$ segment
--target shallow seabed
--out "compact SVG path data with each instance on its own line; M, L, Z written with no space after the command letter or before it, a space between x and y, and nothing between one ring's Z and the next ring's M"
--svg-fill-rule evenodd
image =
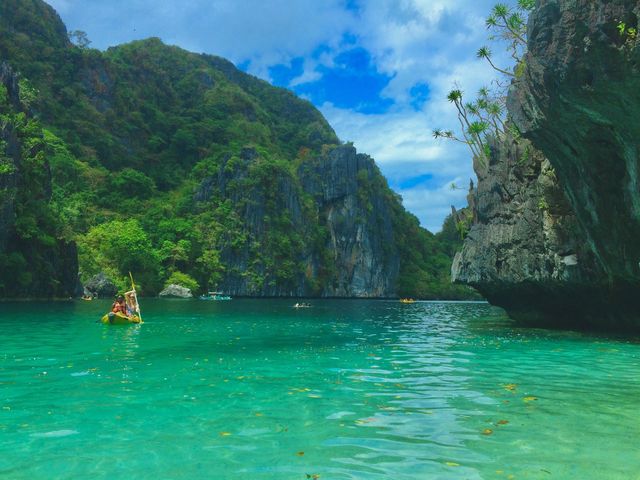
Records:
M0 478L19 479L87 478L184 479L609 479L640 478L640 344L635 338L516 328L499 310L482 303L418 303L406 305L391 301L312 301L313 308L293 310L291 300L233 300L229 302L142 300L145 324L138 326L111 326L95 323L108 307L108 302L0 303Z

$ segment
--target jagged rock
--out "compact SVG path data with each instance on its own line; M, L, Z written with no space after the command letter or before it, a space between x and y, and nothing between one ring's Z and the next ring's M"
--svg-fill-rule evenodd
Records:
M456 280L473 284L494 303L504 307L514 317L555 326L595 326L607 328L640 328L640 164L639 160L640 116L640 88L638 36L627 29L638 27L640 1L630 0L592 1L539 0L528 24L528 52L525 57L523 74L511 86L508 101L509 114L523 134L540 153L530 173L508 173L520 154L509 154L510 144L497 145L486 175L479 174L477 220L453 266ZM549 165L557 177L542 174L549 169Z
M640 327L640 321L640 232L640 163L638 154L640 133L640 88L638 35L629 32L629 28L637 28L640 14L640 2L633 0L589 1L564 2L547 0L540 2L530 21L529 48L523 77L514 85L509 100L509 109L520 130L545 154L554 167L583 234L586 245L593 255L597 270L588 289L576 291L567 288L567 298L583 306L578 312L584 322L607 327ZM618 29L624 23L625 31Z
M394 295L399 271L399 254L395 246L391 207L381 191L369 196L367 205L363 205L359 198L359 193L367 190L381 176L372 158L364 154L358 154L352 145L344 145L330 151L302 174L302 180L306 191L314 193L321 218L325 218L329 236L328 248L337 267L333 280L321 294L328 297L381 297Z
M12 233L15 217L15 198L17 191L18 174L20 165L20 144L12 124L8 123L0 127L0 138L5 144L3 155L7 162L11 162L6 167L6 172L0 173L0 251L6 251L8 242ZM21 110L18 93L18 78L9 65L3 62L0 66L0 84L7 90L7 99L14 109Z
M274 179L271 192L251 185L250 194L239 186L247 179L249 166L259 158L254 148L245 148L237 158L223 157L217 174L204 179L194 193L195 202L210 202L218 195L242 206L242 218L250 241L257 245L263 244L267 228L265 204L268 200L274 202L276 211L286 212L293 229L308 240L299 254L298 261L305 267L287 284L269 277L261 265L251 264L256 255L250 244L222 249L221 258L226 267L226 274L217 287L233 295L271 296L377 297L394 296L399 270L399 252L395 245L392 221L394 215L390 202L377 182L384 181L373 159L366 155L358 154L352 145L342 145L329 150L318 158L306 160L299 169L297 178L281 175ZM326 243L319 248L310 239L314 225L308 223L311 217L326 229ZM303 214L303 199L311 195L313 211ZM317 278L321 275L331 275L324 288L318 291ZM331 272L325 272L327 259L330 263ZM265 278L262 282L255 282L255 276ZM255 275L246 275L250 267ZM330 259L320 257L328 254Z
M491 145L492 152L488 165L475 165L478 178L478 188L470 187L469 204L473 209L474 222L466 238L461 251L456 254L452 267L452 281L471 285L493 304L504 307L512 317L527 323L544 324L555 324L560 317L564 323L572 321L581 306L580 301L576 305L567 293L567 289L578 290L593 289L589 286L596 276L593 255L584 246L584 238L575 217L558 183L555 173L548 160L527 141L507 136Z
M104 272L100 272L92 277L85 283L84 288L94 296L98 296L100 298L108 298L113 296L117 293L118 289L111 279L107 277Z
M509 111L520 129L547 157L554 168L607 280L614 282L622 278L636 282L640 279L640 192L639 156L640 114L637 107L640 103L640 50L637 36L619 32L618 26L623 21L627 28L637 28L640 4L637 0L618 0L606 1L580 0L573 2L545 0L540 2L530 21L529 51L525 59L526 67L523 77L513 86L509 100Z
M160 297L188 298L192 298L193 296L191 290L183 286L175 284L170 284L163 290L159 294Z

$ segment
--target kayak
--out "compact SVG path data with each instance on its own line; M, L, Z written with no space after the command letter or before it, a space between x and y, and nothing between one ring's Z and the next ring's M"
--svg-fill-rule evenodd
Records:
M205 300L210 300L221 301L230 300L233 298L232 297L225 295L219 294L213 295L207 294L209 295L201 295L198 299Z
M414 299L406 298L402 298L401 300L400 298L400 303L410 304L411 303L415 303L415 301Z
M100 319L103 324L114 324L118 325L133 324L138 324L143 323L139 316L133 316L129 317L119 312L117 313L113 313L109 312Z

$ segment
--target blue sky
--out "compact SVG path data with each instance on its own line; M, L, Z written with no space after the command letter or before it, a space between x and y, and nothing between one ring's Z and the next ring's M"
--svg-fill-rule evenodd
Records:
M343 141L352 141L360 152L370 154L377 162L392 188L403 196L405 207L419 218L422 225L432 231L438 231L451 206L461 207L466 204L466 190L450 188L451 183L466 187L473 176L470 156L464 146L432 139L433 128L456 129L457 119L445 96L455 84L470 95L495 77L493 71L475 56L476 50L488 41L484 20L496 0L119 0L47 0L59 13L70 30L86 30L93 47L102 49L133 40L155 36L191 51L208 53L226 57L244 70L308 99L320 109Z

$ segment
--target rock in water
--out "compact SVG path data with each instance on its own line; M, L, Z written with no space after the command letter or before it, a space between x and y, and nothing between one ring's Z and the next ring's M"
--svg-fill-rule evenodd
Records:
M528 52L525 57L523 74L512 85L508 100L509 113L524 136L532 142L538 160L524 159L532 169L528 172L516 165L523 154L509 154L509 139L502 145L497 145L485 176L479 173L479 189L474 193L477 224L472 229L452 268L456 279L477 286L492 302L505 307L513 317L559 326L569 325L614 328L639 328L640 323L640 163L638 154L640 134L640 86L638 37L636 30L640 13L640 2L632 0L593 1L539 0L529 20ZM544 175L546 161L554 174Z
M170 284L163 290L159 294L160 297L186 298L192 298L193 296L191 290L187 288L180 285L174 284Z
M84 286L91 294L96 295L100 298L108 298L114 296L118 290L116 286L112 280L106 276L105 272L100 272L92 277L86 282Z
M251 249L231 246L222 249L221 258L227 269L218 287L232 295L273 296L376 297L395 296L399 274L401 253L396 243L398 232L394 230L394 216L407 215L393 209L400 201L392 196L374 160L367 155L357 153L353 145L342 145L333 148L321 155L306 160L298 169L299 180L288 176L278 177L269 191L259 185L240 190L232 188L246 179L251 165L259 155L254 148L245 148L232 163L230 155L222 161L216 174L204 179L194 195L194 200L206 206L216 190L236 204L242 204L242 219L249 235L263 245L268 244L269 224L264 220L270 216L266 207L270 198L276 211L287 212L291 230L299 233L301 238L310 238L320 229L325 232L324 236L312 242L308 240L300 245L295 260L304 267L296 272L288 282L273 278L263 268L257 272L268 280L257 282L247 271L256 268ZM321 276L327 277L322 283L316 281Z
M584 246L584 236L578 227L576 218L558 183L555 172L549 161L526 140L507 137L491 145L491 157L488 165L475 165L479 186L470 189L468 200L475 222L466 238L461 251L456 254L452 267L452 280L474 286L493 304L501 306L513 317L526 323L555 325L559 322L566 322L581 310L581 298L570 295L568 291L588 291L590 282L596 281L593 255Z
M630 34L628 28L637 28L640 2L627 0L603 1L582 0L573 2L542 0L531 19L528 54L525 59L526 67L523 77L514 85L509 100L509 109L520 130L549 158L585 233L588 241L608 281L624 280L637 282L640 278L640 181L638 152L640 135L640 74L637 67L640 57L637 34Z

